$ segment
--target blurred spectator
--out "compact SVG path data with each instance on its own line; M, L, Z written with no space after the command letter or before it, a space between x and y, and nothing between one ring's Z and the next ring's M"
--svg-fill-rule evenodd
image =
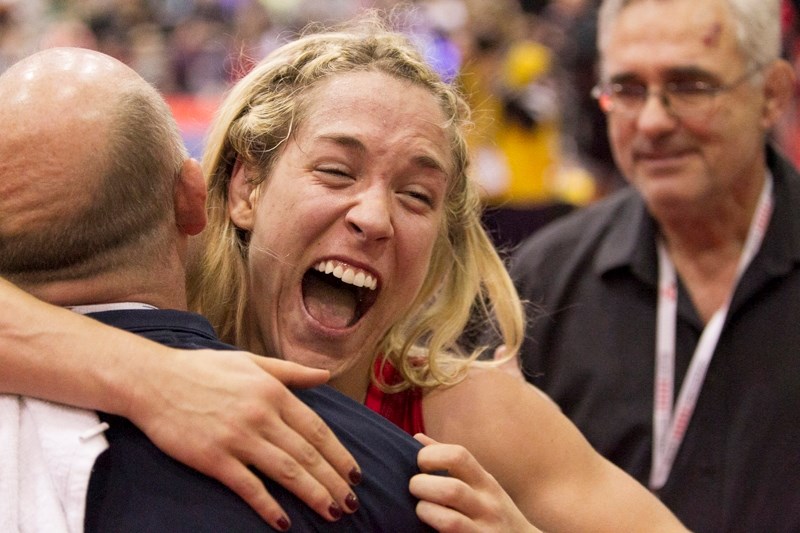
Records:
M507 249L552 219L594 198L594 181L572 158L566 157L562 140L563 96L558 80L558 62L553 49L538 36L531 24L535 19L524 12L518 0L464 0L466 15L458 28L446 28L461 50L461 66L457 80L462 86L474 110L475 129L471 141L475 175L484 190L487 209L484 221L499 248Z
M800 0L784 0L783 7L784 56L792 62L797 76L795 94L794 109L784 117L776 131L776 139L786 154L796 165L800 166L800 102L797 97L800 93Z
M78 47L96 50L98 44L94 33L84 21L74 18L64 18L55 20L46 27L38 46L40 49L60 47Z
M538 14L539 26L545 28L539 38L552 49L557 60L559 92L562 96L563 121L562 126L562 150L592 175L596 187L595 197L603 196L619 187L624 183L617 171L612 157L607 135L605 117L589 94L597 79L596 66L597 62L596 37L597 11L600 0L550 0Z
M288 39L308 22L336 23L366 8L388 9L403 4L408 15L397 19L444 77L464 86L476 114L472 142L475 176L483 185L488 208L485 221L501 246L510 246L552 219L621 186L605 134L605 118L588 95L596 79L595 25L598 0L419 0L402 3L394 0L95 0L0 0L0 70L42 47L75 46L91 47L124 61L162 91L180 110L187 139L195 154L199 154L205 118L229 83L248 71L254 62ZM785 53L790 59L800 56L800 23L798 19L798 0L784 0ZM775 135L793 161L800 163L800 120L796 111L788 116ZM800 61L794 60L800 74Z
M230 81L230 57L232 45L230 26L219 11L211 9L201 9L177 23L173 30L170 43L172 51L172 66L175 78L176 89L180 92L186 92L194 94L203 94L220 93L226 89Z
M4 70L22 58L38 50L38 37L42 32L45 25L45 19L44 14L47 8L45 0L0 0L0 72Z

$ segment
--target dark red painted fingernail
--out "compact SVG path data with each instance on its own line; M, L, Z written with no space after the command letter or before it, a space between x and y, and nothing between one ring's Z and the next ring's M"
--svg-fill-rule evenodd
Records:
M287 517L280 517L277 521L277 526L280 531L288 531L290 527L290 523Z
M358 485L362 480L362 474L360 470L354 467L350 472L349 475L350 482L354 485Z
M351 511L355 511L359 508L360 504L357 497L353 493L349 493L345 499L345 504Z
M331 504L329 508L329 512L333 519L337 520L341 518L343 514L342 510L338 504L334 502L334 503Z

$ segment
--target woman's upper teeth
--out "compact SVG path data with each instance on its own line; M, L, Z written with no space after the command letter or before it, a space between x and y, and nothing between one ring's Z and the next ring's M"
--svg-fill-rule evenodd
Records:
M340 279L345 283L353 285L357 287L365 287L371 290L375 290L377 286L377 280L370 274L364 271L351 266L344 265L336 263L333 261L329 260L327 261L321 261L314 267L318 271L327 274L331 274Z

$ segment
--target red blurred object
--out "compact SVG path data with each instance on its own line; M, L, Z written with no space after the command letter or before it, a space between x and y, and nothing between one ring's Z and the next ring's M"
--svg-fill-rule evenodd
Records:
M200 158L202 151L207 130L222 99L222 95L207 96L186 94L165 94L165 99L171 108L190 153L193 157Z

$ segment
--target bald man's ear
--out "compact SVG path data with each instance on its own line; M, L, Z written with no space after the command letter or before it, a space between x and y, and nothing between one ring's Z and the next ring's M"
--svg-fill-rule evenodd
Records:
M201 168L197 161L193 159L187 159L183 165L175 189L174 200L176 223L179 229L186 235L195 235L200 233L207 223L206 206L207 189Z

